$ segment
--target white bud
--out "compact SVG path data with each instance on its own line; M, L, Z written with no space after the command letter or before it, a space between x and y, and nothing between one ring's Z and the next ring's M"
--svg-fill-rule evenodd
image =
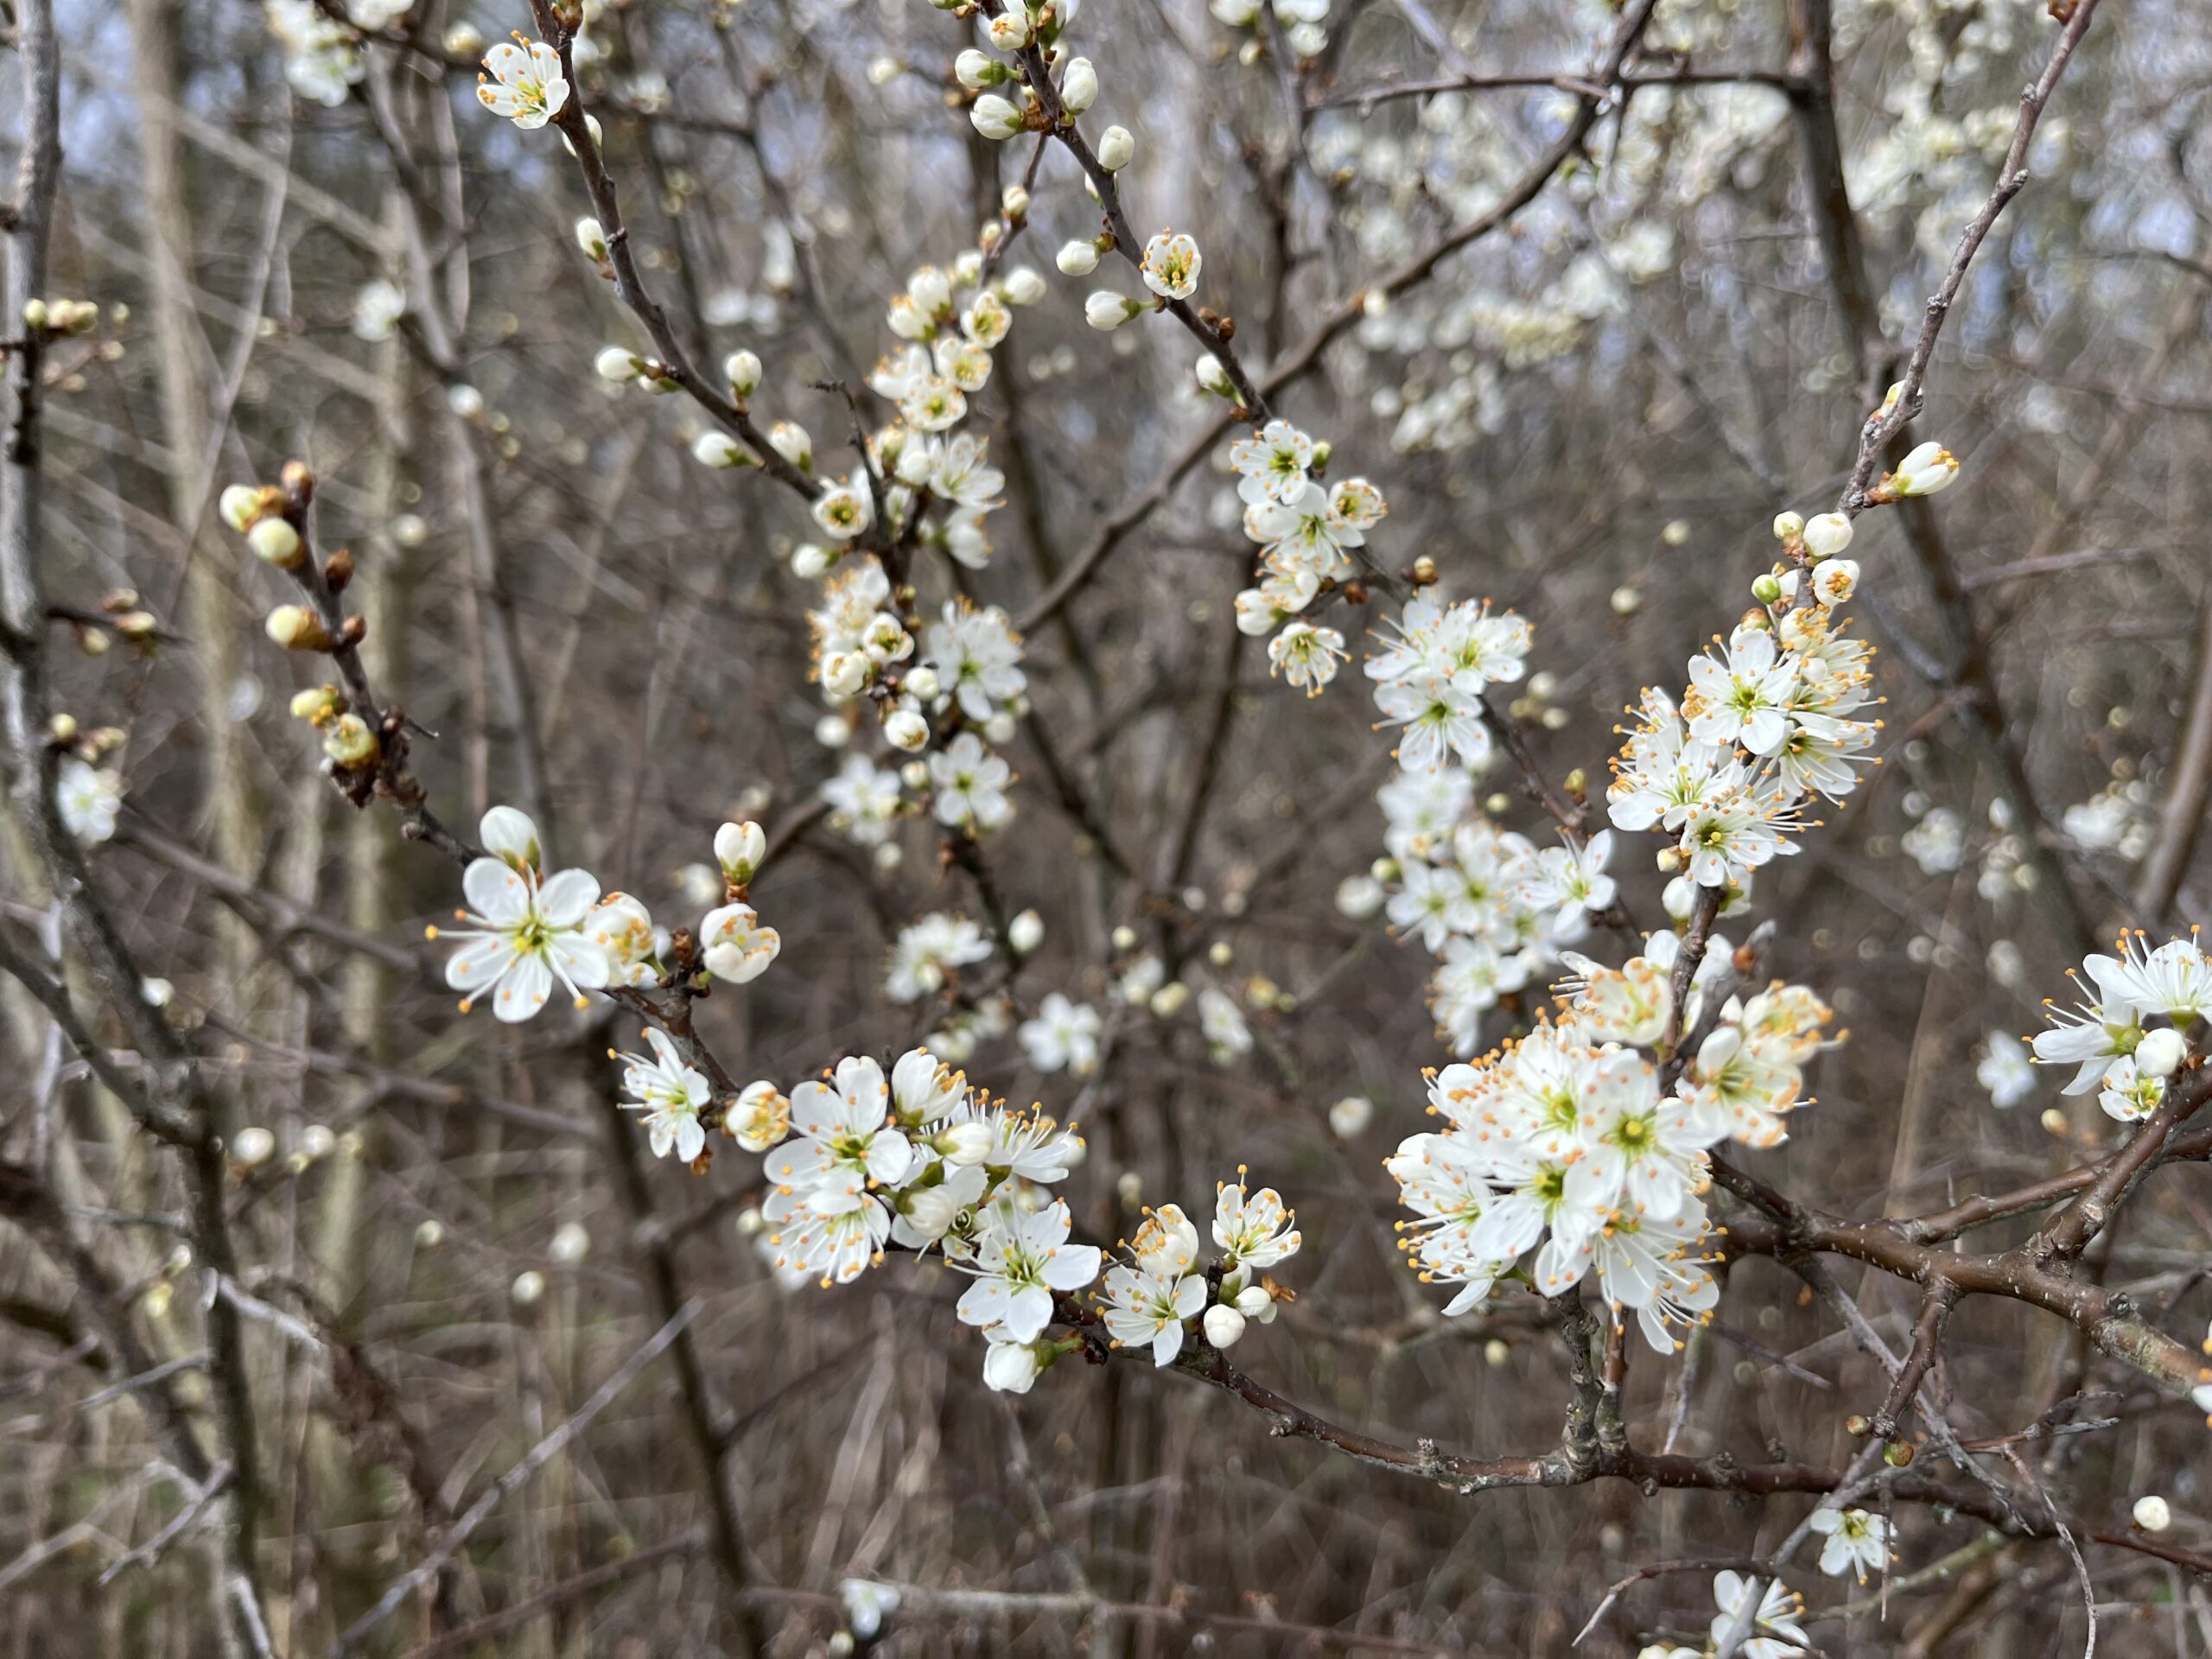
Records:
M588 216L578 219L574 228L575 238L581 250L594 260L604 260L607 254L607 245L603 227L596 218Z
M2171 1525L2171 1514L2169 1503L2163 1497L2156 1494L2148 1494L2138 1499L2133 1507L2133 1516L2136 1525L2144 1531L2155 1533L2165 1531Z
M448 389L447 400L449 410L462 420L474 420L482 414L485 401L480 391L471 385L461 382Z
M1370 1099L1363 1096L1348 1096L1338 1100L1329 1108L1328 1119L1332 1130L1340 1139L1351 1139L1362 1133L1372 1121L1375 1109Z
M758 355L748 350L739 350L726 358L723 367L725 375L736 397L748 398L758 387L762 375L762 364Z
M2179 1066L2188 1052L2188 1042L2180 1033L2170 1028L2161 1028L2146 1033L2135 1049L2133 1057L2138 1071L2145 1077L2169 1077Z
M1025 956L1034 951L1043 941L1046 931L1044 922L1037 911L1032 907L1022 912L1013 919L1008 927L1009 940L1015 951Z
M928 664L922 664L910 670L904 677L903 684L907 693L923 702L931 701L940 694L942 688L941 678L935 668Z
M225 522L236 531L245 534L260 510L263 493L252 486L234 485L224 488L219 499L219 512Z
M837 556L832 550L815 543L802 543L792 552L791 567L794 575L806 580L817 579L826 574L836 563Z
M639 378L643 367L636 355L625 348L610 345L603 349L594 357L594 372L603 379L616 385L626 384Z
M543 1275L535 1270L526 1270L516 1277L511 1287L511 1297L518 1306L530 1307L542 1298L545 1287Z
M1032 194L1028 188L1018 181L1004 188L1001 194L1001 212L1007 219L1020 219L1027 216L1033 203Z
M1234 396L1234 388L1224 366L1214 354L1210 352L1201 354L1197 362L1196 373L1198 385L1205 391L1223 396Z
M976 1166L984 1163L992 1148L994 1135L989 1125L981 1121L971 1121L950 1126L938 1135L938 1145L945 1161L957 1167Z
M893 711L884 721L885 738L896 748L907 753L918 752L929 742L930 730L926 719L916 710L902 709Z
M787 461L802 470L812 470L813 449L810 435L804 428L794 422L779 421L772 425L769 435L770 445Z
M816 741L823 747L833 750L841 749L850 743L853 730L846 720L836 715L824 715L817 721L813 733Z
M1271 1321L1274 1310L1273 1297L1263 1285L1253 1284L1239 1291L1235 1300L1236 1307L1249 1319L1258 1319L1263 1323Z
M994 48L1005 52L1017 52L1027 45L1032 38L1031 26L1025 8L1010 8L988 22L986 31Z
M1022 306L1033 304L1043 298L1046 292L1046 284L1041 275L1030 267L1020 266L1009 271L1001 283L1001 295L1009 305Z
M1345 878L1336 889L1335 902L1339 912L1354 920L1364 920L1371 918L1382 909L1387 896L1382 884L1369 874L1356 874Z
M302 1131L298 1148L309 1160L319 1160L330 1155L337 1145L337 1137L332 1129L322 1124L310 1124Z
M998 709L984 723L984 734L991 744L1002 747L1011 744L1017 734L1018 727L1014 717L1008 710Z
M716 860L727 880L738 887L748 886L760 868L766 853L766 835L759 823L749 821L740 823L725 823L718 829L713 842Z
M1786 511L1777 514L1773 522L1772 529L1776 540L1783 541L1802 535L1806 526L1802 516L1793 512Z
M718 429L710 429L700 434L690 447L694 459L703 465L721 470L745 465L751 459L743 446L728 435Z
M419 1224L415 1233L415 1242L417 1248L425 1250L436 1249L442 1243L445 1230L442 1223L435 1218L427 1218Z
M981 49L971 47L962 51L957 57L954 67L955 74L961 86L970 91L980 92L1005 78L1003 66Z
M1058 252L1055 258L1056 266L1063 274L1073 276L1087 275L1096 268L1099 261L1099 251L1094 242L1084 238L1069 241Z
M1064 108L1071 114L1079 114L1090 108L1096 100L1099 88L1095 67L1087 57L1077 57L1068 64L1060 87L1060 98Z
M1853 541L1853 527L1851 519L1842 513L1832 512L1816 516L1804 524L1802 533L1806 547L1816 560L1837 556L1847 550Z
M299 562L302 543L298 532L287 520L277 517L265 517L255 523L247 533L248 544L256 556L270 564L288 569Z
M1233 1306L1217 1304L1206 1309L1203 1320L1203 1326L1207 1340L1217 1349L1225 1350L1234 1345L1245 1332L1247 1322L1244 1315Z
M1109 127L1100 138L1096 153L1101 164L1108 172L1117 172L1126 167L1135 156L1135 139L1126 128L1117 124Z
M1039 1370L1038 1358L1032 1345L1008 1342L988 1344L982 1372L988 1387L996 1391L1020 1394L1029 1393Z
M274 1135L265 1128L252 1125L243 1129L232 1139L230 1150L235 1161L245 1167L256 1167L266 1162L274 1154L276 1142Z
M556 1230L549 1245L549 1256L557 1266L572 1267L582 1262L588 1254L591 1242L588 1231L582 1224L572 1221L564 1224Z
M995 93L986 93L978 98L969 111L971 123L978 132L989 140L1002 142L1014 137L1023 130L1020 112L1012 102Z
M1095 330L1108 332L1118 327L1144 308L1141 304L1119 294L1105 290L1093 292L1086 300L1084 310L1086 322Z

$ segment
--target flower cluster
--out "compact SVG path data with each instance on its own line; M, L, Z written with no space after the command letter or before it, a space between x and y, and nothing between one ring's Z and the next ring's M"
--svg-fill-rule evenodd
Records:
M2083 964L2094 991L2082 988L2080 976L2069 973L2083 995L2072 1012L2046 1002L2052 1026L2031 1039L2032 1055L2037 1062L2076 1067L2063 1092L2073 1096L2097 1090L2100 1107L2116 1121L2134 1122L2150 1116L2164 1103L2171 1081L2190 1058L2196 1022L2212 1007L2212 967L2190 937L2150 948L2143 933L2125 934L2116 944L2117 956L2090 954Z
M971 1281L957 1304L960 1321L982 1330L988 1344L983 1374L992 1388L1023 1392L1059 1350L1041 1338L1056 1316L1055 1299L1090 1285L1103 1264L1096 1247L1071 1243L1071 1214L1048 1190L1082 1160L1081 1139L1034 1108L1017 1112L981 1091L925 1047L905 1052L887 1074L874 1058L851 1057L793 1089L787 1101L765 1082L750 1087L724 1125L747 1149L764 1153L772 1192L761 1207L763 1249L779 1271L793 1279L849 1284L893 1249L938 1254Z
M1673 936L1657 934L1655 951L1612 970L1582 957L1569 958L1580 977L1554 1017L1475 1062L1448 1066L1430 1079L1430 1105L1451 1127L1408 1138L1386 1164L1418 1220L1406 1224L1404 1247L1424 1281L1459 1286L1446 1313L1462 1313L1482 1303L1498 1278L1515 1273L1548 1296L1568 1292L1592 1271L1613 1310L1634 1310L1648 1342L1663 1352L1678 1346L1675 1330L1708 1314L1718 1292L1696 1251L1706 1233L1708 1149L1725 1139L1769 1147L1782 1138L1779 1118L1802 1102L1802 1066L1821 1046L1828 1009L1802 987L1773 986L1749 998L1730 997L1673 1092L1663 1092L1651 1050L1671 1027Z
M1533 636L1529 625L1511 610L1494 613L1485 601L1451 602L1425 596L1410 601L1395 623L1386 648L1364 664L1385 724L1400 729L1395 756L1405 772L1433 772L1454 764L1478 774L1491 763L1494 742L1485 696L1489 685L1521 680Z
M1389 511L1382 493L1363 477L1326 485L1319 477L1329 459L1329 449L1287 422L1276 419L1231 446L1230 459L1238 474L1245 535L1261 546L1259 584L1239 594L1235 602L1237 627L1255 637L1281 628L1268 647L1271 666L1294 685L1315 696L1332 681L1347 653L1338 631L1292 620L1308 608L1325 588L1338 587L1355 573L1351 550L1364 547L1367 533ZM1200 364L1200 379L1211 390L1229 392L1217 360L1208 355Z
M1689 684L1679 702L1655 687L1646 689L1620 753L1614 760L1607 805L1612 823L1625 830L1661 830L1675 839L1662 867L1683 870L1701 888L1733 888L1776 857L1794 854L1806 804L1815 796L1836 802L1850 794L1880 722L1854 718L1871 701L1870 647L1842 632L1832 613L1856 590L1858 567L1840 555L1852 538L1851 520L1838 512L1806 521L1785 512L1775 525L1793 568L1753 584L1758 602L1719 646L1689 663Z
M453 938L462 946L446 963L447 983L463 994L462 1013L487 991L499 1020L526 1021L544 1006L556 981L581 1009L588 990L656 986L665 974L668 942L641 901L622 892L601 894L597 879L579 868L543 875L538 830L530 817L510 806L494 806L483 816L479 830L487 855L473 860L464 872L463 887L470 907L455 912L465 929L428 929L428 937ZM741 897L765 854L765 836L757 823L724 824L715 837L715 852L726 880L728 902L708 912L696 932L701 967L715 977L741 984L759 976L779 956L781 940Z
M1242 1338L1250 1321L1273 1322L1282 1292L1265 1274L1299 1251L1301 1241L1292 1213L1272 1188L1249 1192L1241 1166L1236 1182L1219 1185L1211 1234L1219 1255L1210 1269L1198 1267L1201 1242L1196 1227L1179 1205L1169 1204L1147 1212L1135 1240L1122 1243L1128 1258L1108 1269L1099 1302L1105 1328L1115 1345L1148 1347L1156 1367L1173 1363L1183 1351L1190 1320L1198 1319L1206 1340L1217 1349L1228 1349Z

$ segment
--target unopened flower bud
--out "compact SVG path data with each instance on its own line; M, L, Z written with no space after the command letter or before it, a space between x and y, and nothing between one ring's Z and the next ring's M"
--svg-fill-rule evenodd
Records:
M1777 540L1785 542L1802 535L1807 524L1802 516L1793 512L1785 511L1777 515L1773 522L1773 533Z
M1069 63L1064 74L1060 88L1060 98L1063 107L1069 114L1079 114L1086 111L1095 103L1099 89L1095 67L1087 57L1077 57Z
M1119 172L1134 159L1135 140L1127 129L1117 124L1109 127L1100 138L1096 151L1098 162L1108 172Z
M724 374L735 397L741 399L747 398L756 391L762 377L762 364L758 355L748 350L740 350L730 354L723 363Z
M981 92L1007 79L1009 73L1001 63L979 48L969 48L962 51L956 59L954 66L955 77L962 86L971 92Z
M916 710L901 709L893 711L885 721L883 728L886 740L899 750L910 753L918 752L929 741L930 730L927 720Z
M548 1247L549 1258L557 1265L573 1267L582 1262L588 1254L590 1244L589 1232L582 1224L571 1221L564 1224L556 1230Z
M1101 254L1094 241L1080 238L1065 243L1055 256L1056 265L1063 274L1072 276L1088 275L1096 267Z
M2143 1077L2168 1077L2179 1067L2188 1051L2187 1039L2178 1032L2166 1027L2146 1033L2135 1049L2133 1058L2137 1070Z
M737 887L749 885L766 855L766 836L760 825L755 822L724 823L716 832L713 842L715 856L726 880Z
M2148 1494L2138 1499L2133 1507L2133 1516L2136 1526L2146 1532L2155 1533L2165 1531L2171 1525L2171 1510L2166 1499L2158 1494Z
M1372 1101L1364 1096L1346 1096L1335 1103L1329 1108L1328 1119L1332 1131L1340 1139L1351 1139L1361 1134L1371 1122L1374 1115Z
M1239 1292L1235 1300L1236 1308L1248 1319L1257 1319L1268 1323L1274 1310L1274 1298L1265 1286L1255 1284L1247 1287Z
M250 1126L241 1129L231 1141L230 1149L233 1160L245 1168L257 1167L265 1163L273 1156L276 1147L275 1135L268 1128L258 1126Z
M793 422L780 421L774 423L769 433L769 444L788 462L804 472L812 470L814 453L810 435L804 427Z
M942 1131L937 1138L938 1147L945 1161L957 1167L977 1166L984 1163L992 1149L994 1136L990 1125L982 1121L970 1121L953 1125Z
M1018 914L1008 925L1009 942L1015 952L1026 956L1034 951L1042 944L1046 930L1042 917L1032 907Z
M1031 1389L1041 1365L1033 1344L1008 1342L993 1342L988 1345L983 1365L983 1376L988 1387L996 1391L1025 1394Z
M1118 327L1146 308L1141 303L1110 291L1100 290L1091 294L1086 300L1084 312L1086 322L1095 330L1108 332Z
M270 613L264 626L269 638L277 645L288 650L316 651L328 650L334 642L314 612L304 606L289 605L276 607Z
M1245 1332L1247 1323L1245 1316L1234 1306L1224 1304L1216 1304L1206 1310L1202 1322L1206 1339L1217 1349L1225 1350L1234 1345Z
M300 564L303 543L296 528L286 519L277 517L264 517L252 524L246 536L248 545L257 556L278 569L291 569Z
M610 346L600 351L594 358L594 371L600 378L612 384L623 385L638 379L644 372L644 364L637 355L623 347Z
M1026 306L1035 303L1045 296L1047 288L1044 278L1033 269L1025 265L1009 271L1000 285L1001 295L1009 305Z
M1842 513L1831 512L1819 515L1804 523L1802 534L1808 552L1816 560L1836 556L1847 550L1853 541L1853 527L1851 519Z
M1033 33L1027 10L1022 7L1014 7L988 20L986 31L994 48L1003 52L1017 52L1030 43Z
M985 138L996 142L1002 142L1014 137L1023 130L1021 112L1011 101L997 94L987 92L979 97L969 111L970 124Z
M604 261L607 256L607 246L604 228L596 218L588 216L578 219L574 228L575 238L581 250L595 261Z
M226 523L240 533L247 531L264 510L264 492L257 486L233 485L223 489L219 499L219 513Z
M933 701L942 691L941 677L934 667L924 663L910 670L904 677L903 685L910 695L924 702Z
M520 1273L511 1284L510 1295L517 1306L526 1308L535 1305L543 1296L545 1287L543 1274L533 1269Z
M1752 595L1763 604L1770 605L1777 603L1782 596L1782 587L1779 578L1770 572L1763 575L1755 580L1751 587Z
M750 464L753 458L741 442L718 429L710 429L701 433L690 446L694 459L703 465L721 470Z

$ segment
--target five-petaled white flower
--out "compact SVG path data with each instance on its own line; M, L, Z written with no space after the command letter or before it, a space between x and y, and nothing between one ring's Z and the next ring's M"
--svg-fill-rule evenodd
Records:
M65 828L83 845L94 845L109 840L114 834L124 780L118 771L92 766L73 755L61 760L56 779L55 803Z
M514 42L499 42L490 48L483 60L490 77L480 76L478 97L486 108L525 130L540 129L565 106L569 92L559 54L551 45L518 35Z
M1889 1523L1883 1517L1857 1508L1841 1510L1828 1508L1815 1511L1807 1524L1827 1538L1819 1561L1821 1572L1831 1577L1852 1572L1863 1585L1869 1569L1882 1570L1887 1564Z
M959 1300L957 1311L961 1322L978 1327L1002 1326L1007 1338L1015 1342L1031 1342L1041 1334L1053 1315L1053 1293L1076 1291L1094 1281L1101 1267L1101 1252L1096 1246L1068 1244L1071 1219L1066 1203L1057 1200L1043 1210L1026 1211L1009 1202L995 1203L984 1217L973 1260L958 1265L976 1277Z
M1223 1251L1225 1268L1268 1269L1298 1252L1302 1238L1294 1224L1294 1217L1272 1187L1249 1193L1243 1184L1244 1170L1240 1166L1237 1182L1219 1184L1212 1232L1214 1242Z
M607 954L591 936L593 909L601 892L596 879L583 870L563 870L541 881L533 864L488 857L475 859L464 872L464 892L471 908L455 913L472 926L451 933L463 946L447 963L448 985L464 993L463 1010L467 1011L478 994L493 988L494 1014L503 1021L518 1022L531 1018L543 1006L556 979L568 988L576 1007L585 1006L584 990L604 988L611 976ZM489 813L482 828L486 841L497 848L505 838ZM534 848L537 838L527 818L510 809L493 809L507 813L528 830L526 842Z
M625 1109L641 1111L654 1156L665 1158L672 1148L685 1164L697 1160L704 1147L705 1135L698 1112L711 1101L711 1083L702 1072L685 1063L672 1040L658 1027L647 1027L645 1035L653 1052L651 1058L628 1053L620 1057L626 1063L621 1087L632 1098L622 1103Z
M1204 259L1193 238L1187 234L1164 231L1150 238L1141 260L1141 273L1147 286L1156 294L1169 299L1187 299L1194 291Z
M1203 1312L1207 1300L1206 1281L1202 1275L1159 1273L1118 1265L1107 1272L1102 1312L1109 1334L1116 1345L1149 1344L1156 1367L1173 1363L1182 1350L1185 1321Z
M1097 1065L1102 1021L1096 1010L1054 991L1044 996L1036 1016L1022 1024L1016 1033L1030 1060L1039 1071L1052 1072L1065 1069L1078 1077L1088 1075Z

